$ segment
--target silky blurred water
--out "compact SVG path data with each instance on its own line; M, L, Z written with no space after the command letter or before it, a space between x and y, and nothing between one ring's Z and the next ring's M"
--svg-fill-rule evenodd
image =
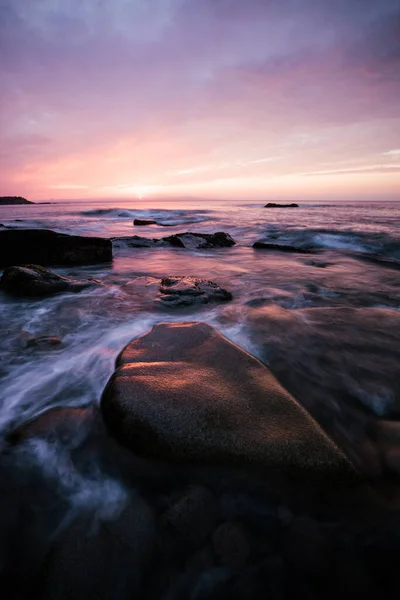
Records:
M104 265L53 269L61 274L78 279L94 278L102 283L77 294L62 294L42 299L13 299L0 292L0 431L4 433L52 406L86 406L99 401L102 390L113 370L115 358L123 346L161 321L200 320L214 325L228 338L274 367L272 350L279 344L287 353L291 343L301 345L302 334L291 337L291 316L307 321L308 310L335 309L336 319L347 318L348 326L337 331L328 316L317 351L307 356L313 362L313 378L328 376L318 362L325 353L338 353L352 335L352 322L359 333L363 326L362 309L373 310L359 345L353 344L351 363L361 367L365 358L365 336L373 340L375 330L380 332L373 351L378 357L382 338L389 340L385 351L396 356L400 325L400 203L304 204L294 209L265 209L262 204L248 203L179 201L77 202L0 207L0 223L8 227L48 228L65 233L109 237L140 235L157 238L184 231L205 232L226 231L237 241L233 248L190 250L175 248L133 248L115 244L113 263ZM126 289L122 285L137 276L165 277L172 275L184 275L210 279L233 292L233 302L181 309L161 309L151 295ZM315 249L310 255L254 250L251 245L258 240ZM380 407L379 394L366 390L365 404L385 415L384 400L391 393L395 404L397 390L386 390ZM28 341L43 336L57 336L62 343L55 346L32 346ZM153 219L169 227L156 226L133 227L133 218ZM382 325L381 310L388 311L392 318ZM332 350L329 340L336 335L336 346ZM305 328L310 334L315 326L311 323ZM331 379L337 376L334 369L328 373ZM292 363L286 365L287 370L297 368ZM331 387L333 381L325 381L326 387ZM279 364L280 377L285 367ZM337 369L347 368L337 362Z

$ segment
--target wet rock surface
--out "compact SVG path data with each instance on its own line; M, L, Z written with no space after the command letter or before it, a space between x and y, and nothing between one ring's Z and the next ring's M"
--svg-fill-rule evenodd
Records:
M388 453L395 453L398 443L385 444L380 441L391 432L395 438L400 414L400 386L397 367L400 363L400 314L396 311L380 308L327 308L288 310L276 307L254 308L248 316L252 341L261 348L261 357L267 360L272 371L285 388L289 390L351 457L352 461L365 473L375 477L393 469L394 463L389 467L390 458ZM395 470L400 481L400 462ZM394 426L386 427L391 420Z
M117 247L121 246L134 247L174 247L192 249L215 248L230 247L236 244L230 235L224 232L217 232L212 234L202 233L196 233L186 232L188 233L176 234L161 238L149 238L138 236L134 236L113 238L113 242Z
M45 229L15 229L11 230L0 231L0 267L28 264L51 265L82 265L108 262L112 260L112 245L110 240L101 238L66 235Z
M190 277L168 277L161 280L159 301L166 306L183 306L199 304L205 304L215 301L228 301L232 299L231 293L222 288L212 281L199 279Z
M230 292L212 281L191 277L177 276L160 279L152 277L140 276L124 284L122 288L125 292L139 296L141 301L154 302L162 307L170 308L190 306L202 306L214 302L225 302L231 300L232 296Z
M9 295L20 296L27 296L31 297L46 296L62 292L78 292L93 284L73 280L59 275L38 265L27 264L29 265L15 266L7 267L4 271L0 280L0 289Z

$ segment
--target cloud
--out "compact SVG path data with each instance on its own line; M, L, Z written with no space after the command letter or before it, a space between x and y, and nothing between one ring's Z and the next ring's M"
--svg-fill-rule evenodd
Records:
M331 160L360 156L360 144L366 154L382 153L394 145L400 119L399 92L398 1L352 0L247 0L112 0L34 0L0 0L0 76L3 82L0 103L0 143L7 151L0 154L0 182L8 179L45 188L72 181L78 186L113 185L132 180L133 185L160 185L164 177L204 177L205 182L215 171L245 170L251 173L293 172L297 166L312 160L317 171L322 152ZM341 140L337 140L334 129L340 130Z

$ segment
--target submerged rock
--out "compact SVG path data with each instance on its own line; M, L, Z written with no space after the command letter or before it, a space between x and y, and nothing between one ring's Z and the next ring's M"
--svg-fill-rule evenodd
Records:
M284 204L272 203L268 203L263 207L268 208L293 208L298 207L300 206L296 203Z
M228 301L232 299L231 293L211 281L189 277L169 277L162 279L161 283L159 300L162 304L170 306L201 304L205 304L214 301Z
M298 253L309 254L313 252L313 250L305 248L296 247L288 245L274 244L261 241L258 241L253 244L253 248L258 249L273 250Z
M101 400L103 418L110 431L121 443L140 455L184 463L222 464L253 467L266 473L290 474L301 479L326 477L332 483L337 478L357 479L354 471L343 454L324 433L309 415L277 381L266 366L224 338L218 331L204 323L166 323L155 326L151 332L128 345L117 359L117 369L106 387Z
M45 296L63 292L78 292L92 284L72 280L57 274L40 266L28 264L29 265L7 267L4 271L0 281L0 289L8 294L16 296Z
M15 229L11 230L0 231L0 267L32 263L46 265L82 265L112 261L112 245L110 240L96 237L72 236L44 229Z
M154 301L162 306L171 307L201 305L213 302L232 300L232 296L230 292L211 281L190 277L179 276L160 279L148 276L140 276L126 283L122 288L126 292L137 295L139 300Z
M113 238L113 242L118 246L123 245L130 247L177 247L191 249L216 248L235 246L235 242L230 235L224 232L217 232L212 234L185 232L187 233L176 234L158 239L156 238L147 238L139 236L134 236Z
M60 346L62 344L62 340L58 337L54 336L39 336L41 337L31 338L26 341L26 347L29 348L46 349Z

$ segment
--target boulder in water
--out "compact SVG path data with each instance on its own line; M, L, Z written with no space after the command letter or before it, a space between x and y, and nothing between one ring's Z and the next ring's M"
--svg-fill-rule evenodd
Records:
M153 301L161 305L169 308L183 306L203 305L211 302L228 301L232 299L231 293L212 281L190 277L178 276L161 279L148 276L140 276L124 284L122 289L130 294L137 295L138 300Z
M325 434L311 417L277 381L266 366L227 340L212 327L204 323L164 323L155 326L151 332L128 345L117 359L117 369L105 389L101 401L102 414L108 428L118 441L140 455L180 463L221 464L253 468L263 473L299 476L303 482L310 478L326 479L331 483L339 478L357 480L355 472L343 454Z
M113 238L113 242L118 246L139 247L175 247L191 249L216 248L235 246L235 242L230 235L224 232L218 232L211 234L185 232L187 233L176 234L158 239L154 238L147 238L139 236L134 236Z
M176 234L163 238L166 241L172 246L188 248L188 249L209 248L230 247L236 244L230 235L224 232L217 232L212 234L187 232L182 234Z
M232 299L232 294L212 281L188 277L168 277L161 280L159 301L163 304L169 306L175 306L201 304L205 304L214 301L228 301Z
M14 229L10 230L0 231L0 266L4 267L31 263L43 265L77 265L94 264L112 261L112 245L110 240L96 237L72 236L44 229Z
M63 292L78 292L92 284L77 281L61 276L40 266L28 264L29 265L7 267L4 271L0 281L0 289L9 294L15 296L45 296Z

